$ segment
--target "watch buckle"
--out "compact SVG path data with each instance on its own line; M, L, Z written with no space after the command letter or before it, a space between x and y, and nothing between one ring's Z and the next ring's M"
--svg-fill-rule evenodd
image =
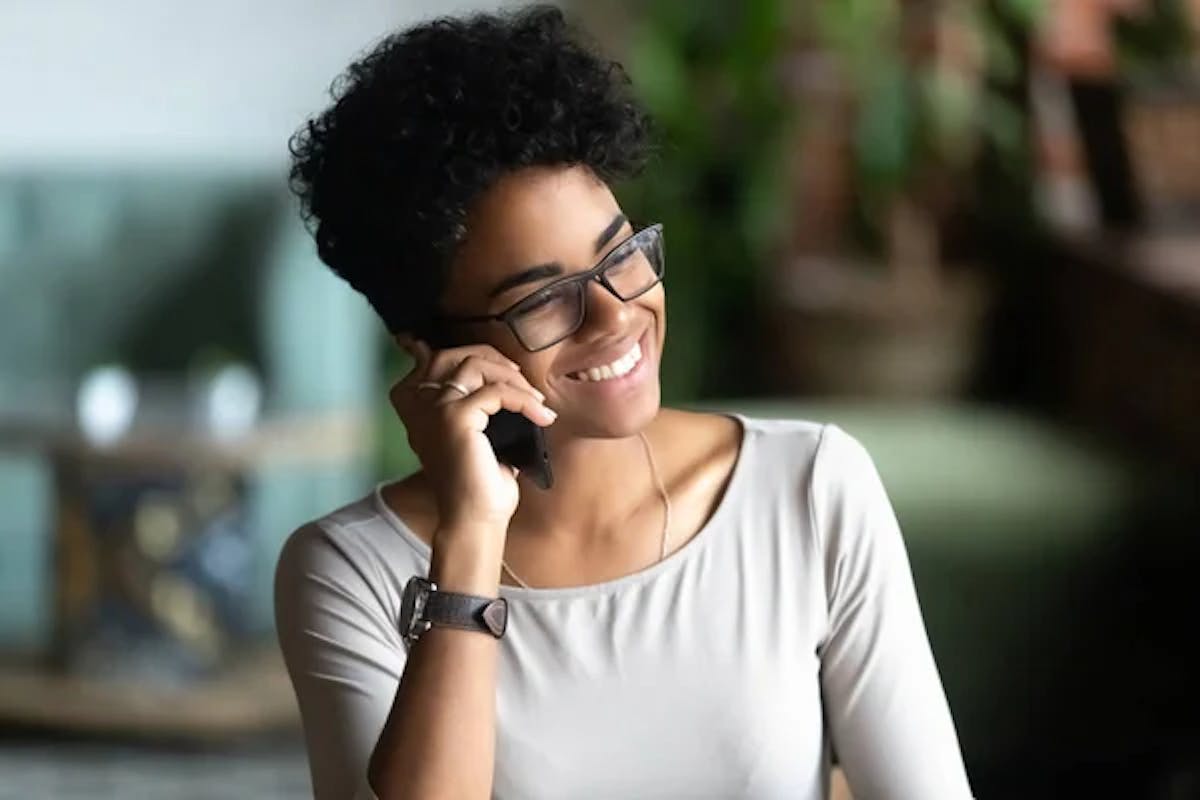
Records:
M501 599L496 599L487 605L483 610L481 615L484 622L494 637L500 638L505 632L507 620L507 604Z

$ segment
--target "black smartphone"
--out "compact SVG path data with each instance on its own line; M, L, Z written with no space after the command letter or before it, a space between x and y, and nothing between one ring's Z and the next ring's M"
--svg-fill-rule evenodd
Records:
M490 440L498 461L515 467L530 478L539 488L548 489L553 485L553 476L543 429L521 414L502 409L491 416L484 433Z
M541 489L549 489L553 484L553 474L543 428L521 414L502 409L492 415L484 432L491 443L498 461L516 468ZM429 330L426 335L432 346L442 348L452 346L446 337Z

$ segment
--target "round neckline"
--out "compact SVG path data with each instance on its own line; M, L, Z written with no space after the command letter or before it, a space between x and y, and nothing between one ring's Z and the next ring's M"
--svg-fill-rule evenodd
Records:
M518 586L499 585L500 597L527 602L549 601L614 593L622 589L646 583L658 576L686 563L705 547L727 515L743 480L751 438L749 421L745 415L737 412L716 412L738 422L741 427L741 436L738 452L723 494L713 512L697 532L686 543L663 559L635 572L605 581L577 586L526 589ZM431 548L415 534L384 500L381 489L389 483L385 481L376 484L372 497L377 512L428 562L432 556Z

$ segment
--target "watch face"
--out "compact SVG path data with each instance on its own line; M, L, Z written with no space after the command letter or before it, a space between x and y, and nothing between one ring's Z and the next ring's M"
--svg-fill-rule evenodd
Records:
M422 624L424 609L431 586L429 581L418 576L413 576L406 585L403 593L400 618L401 633L407 643L412 643L427 626Z

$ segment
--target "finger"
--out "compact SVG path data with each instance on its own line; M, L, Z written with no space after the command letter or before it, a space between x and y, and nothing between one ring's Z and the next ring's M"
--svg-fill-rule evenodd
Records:
M514 370L519 370L519 365L504 355L492 345L484 344L471 344L434 351L431 357L430 368L435 374L447 374L453 370L454 366L471 356L476 356L505 366Z
M507 383L491 383L474 392L468 397L447 406L448 413L463 414L465 422L473 431L483 432L486 428L491 416L502 409L521 414L539 426L547 426L553 423L557 417L556 413L530 394Z
M424 375L427 371L433 356L433 352L429 345L421 339L410 339L409 351L413 356L416 366L416 372Z
M427 345L421 347L411 336L403 335L398 335L393 338L399 346L411 357L412 361L409 369L401 379L398 385L394 389L415 384L422 380L427 371L429 359Z
M426 379L443 382L453 381L462 385L470 391L474 391L483 385L489 383L508 383L529 392L537 397L539 401L545 402L545 395L535 387L518 370L514 370L478 355L469 355L449 376L430 377Z
M399 410L401 401L401 393L406 388L405 379L394 382L390 388L388 394L389 399L393 408Z

